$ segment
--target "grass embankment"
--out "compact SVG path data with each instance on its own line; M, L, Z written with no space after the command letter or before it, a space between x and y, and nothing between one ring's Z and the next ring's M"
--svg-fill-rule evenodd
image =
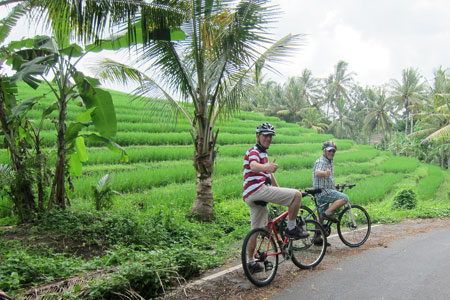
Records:
M83 176L73 179L74 191L70 196L72 206L67 212L49 212L25 227L0 230L0 288L16 296L30 287L100 269L114 271L98 278L89 280L89 288L84 290L83 299L111 299L118 296L114 293L132 289L147 299L161 293L163 287L171 285L177 277L187 278L203 270L220 264L239 251L238 246L249 229L248 208L242 200L242 161L244 152L255 143L254 129L262 122L269 121L276 127L277 135L269 151L270 159L276 157L280 167L276 175L279 185L303 189L311 186L313 162L321 155L321 142L331 139L331 135L319 135L310 130L269 117L247 112L221 122L217 157L213 184L215 219L210 223L200 223L188 217L195 195L195 172L192 165L193 148L186 121L180 118L178 125L164 123L154 115L145 113L146 107L141 101L130 104L126 95L113 91L119 130L116 141L126 147L130 160L128 164L121 164L119 155L91 144L89 159L83 166ZM336 183L356 183L357 187L348 191L351 201L365 206L374 222L396 222L404 218L449 216L450 212L448 196L450 173L433 166L422 164L415 159L404 157L396 157L368 146L357 145L351 140L336 140L339 149L335 161ZM94 212L91 187L106 173L114 175L111 188L122 194L115 197L110 211ZM392 199L401 189L413 189L419 197L416 209L405 211L392 209ZM5 225L14 224L14 217L10 215L12 205L6 197L0 199L0 222ZM55 136L52 123L47 121L43 131L44 143L49 150L54 146ZM45 100L30 114L38 118L50 100ZM68 117L72 121L83 109L72 104ZM8 162L7 153L2 149L0 156L1 163ZM24 94L31 93L27 88L22 88ZM50 164L54 164L54 157L50 157Z

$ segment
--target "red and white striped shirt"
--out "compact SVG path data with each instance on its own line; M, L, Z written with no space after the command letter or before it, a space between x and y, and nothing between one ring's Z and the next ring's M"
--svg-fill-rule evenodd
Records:
M267 152L260 150L256 145L246 151L244 158L243 166L244 168L243 173L244 177L243 190L243 198L246 199L250 195L259 189L265 182L266 178L272 176L268 173L264 172L253 172L250 168L250 164L253 160L261 164L269 164L268 156Z

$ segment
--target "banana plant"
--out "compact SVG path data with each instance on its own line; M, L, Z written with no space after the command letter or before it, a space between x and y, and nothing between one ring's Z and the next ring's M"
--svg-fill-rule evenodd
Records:
M127 161L128 157L124 149L111 140L116 135L117 125L115 112L111 96L108 91L98 88L99 81L86 76L76 68L77 63L82 59L86 53L78 44L60 45L53 37L43 36L37 36L33 38L11 42L7 47L10 54L6 62L17 72L11 77L11 82L23 81L33 88L37 88L42 83L48 85L56 101L48 106L44 113L49 114L56 110L59 114L56 122L57 138L57 151L56 166L48 205L50 209L53 205L63 209L69 204L66 191L66 177L72 175L81 175L81 164L88 159L85 141L101 142L112 150L122 154L122 160ZM70 109L69 103L73 101L78 98L86 109L74 122L67 124L67 110ZM81 131L92 125L96 128L96 133L85 133ZM21 103L20 106L32 105L40 99L36 99Z

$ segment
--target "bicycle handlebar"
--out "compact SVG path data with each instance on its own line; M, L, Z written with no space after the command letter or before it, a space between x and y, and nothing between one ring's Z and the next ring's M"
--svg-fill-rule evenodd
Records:
M337 183L336 188L338 191L342 191L346 188L352 189L352 188L356 186L356 184L338 184Z

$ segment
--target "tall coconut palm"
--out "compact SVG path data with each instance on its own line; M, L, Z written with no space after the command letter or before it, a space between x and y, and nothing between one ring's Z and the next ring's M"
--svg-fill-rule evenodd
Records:
M367 102L368 106L366 112L366 116L363 123L363 130L369 134L369 135L374 132L374 129L378 134L381 130L383 137L385 145L386 143L386 130L389 134L392 128L393 122L392 118L390 117L393 107L392 102L388 100L385 92L383 88L373 89L370 88L366 90ZM370 137L369 142L370 144Z
M299 77L290 77L283 87L283 97L279 100L281 100L281 110L277 110L277 115L285 118L290 121L296 122L300 115L300 110L308 105L305 95L305 86Z
M391 86L392 90L390 99L394 101L400 107L404 109L405 117L405 135L408 135L408 121L410 128L410 133L413 133L414 129L413 130L414 120L411 110L413 106L419 107L423 100L426 94L427 87L426 83L422 78L417 69L409 68L402 71L402 81L400 82L395 79L391 81Z
M421 144L430 143L431 150L427 153L427 157L433 157L437 159L441 167L444 167L449 164L449 159L448 154L450 149L449 145L450 137L450 81L449 70L444 70L440 67L435 73L434 81L430 96L424 107L423 111L414 115L418 120L421 129L410 135L421 137Z
M213 216L212 176L217 152L216 145L219 131L214 129L218 118L238 111L241 100L253 81L251 80L255 67L264 63L265 68L271 69L270 63L280 59L294 49L294 42L298 40L299 35L288 35L275 43L271 38L266 28L277 12L274 8L267 5L267 1L260 0L244 1L215 1L193 0L188 11L189 16L182 27L188 38L178 42L162 41L153 41L140 52L137 62L148 66L145 74L137 69L109 61L104 62L101 74L103 78L125 81L136 80L141 86L135 91L138 96L162 96L172 105L174 110L182 113L191 125L191 134L195 149L194 164L197 174L197 183L196 195L191 212L202 220L210 220ZM193 112L189 111L171 95L176 92L186 102L192 103Z
M299 76L299 80L303 85L303 96L309 104L311 106L316 108L320 113L320 108L321 104L320 100L323 96L322 88L319 79L313 77L312 72L308 69L304 69L300 77Z
M348 96L347 92L349 88L351 88L353 84L353 80L354 72L348 72L348 64L344 61L339 61L335 68L334 73L329 76L327 82L327 117L329 112L329 108L335 108L335 107L339 101L342 107L342 101L348 101Z
M335 133L336 137L341 138L348 137L352 135L352 130L356 127L350 115L351 113L345 100L340 98L335 104L335 116L332 122L329 127L329 131L333 131Z

